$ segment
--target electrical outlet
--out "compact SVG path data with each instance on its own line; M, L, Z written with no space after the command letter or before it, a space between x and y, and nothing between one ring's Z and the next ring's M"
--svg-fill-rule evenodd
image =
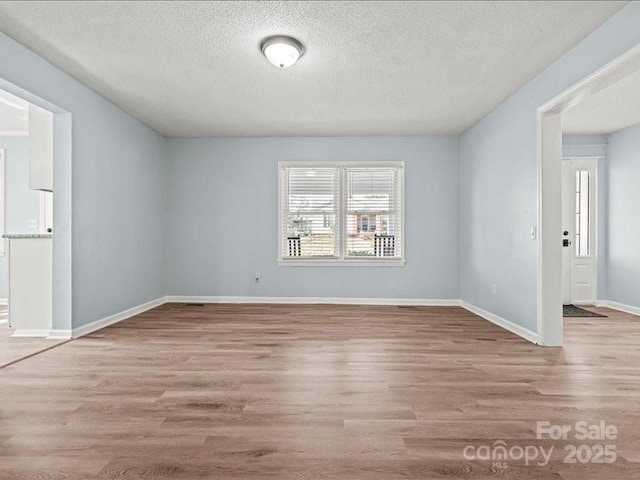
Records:
M28 222L28 227L31 229L37 229L38 227L38 220L36 219L29 219Z
M491 288L491 292L494 297L497 293L497 289L496 284L492 284Z
M261 274L260 272L256 272L254 275L254 277L255 283L259 283L261 280Z

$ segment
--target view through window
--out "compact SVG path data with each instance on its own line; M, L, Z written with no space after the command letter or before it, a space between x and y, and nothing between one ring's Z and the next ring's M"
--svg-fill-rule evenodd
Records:
M378 164L312 164L299 162L295 164L288 163L281 166L280 193L281 230L280 241L280 256L282 260L317 259L347 260L352 259L402 259L404 166L401 162Z

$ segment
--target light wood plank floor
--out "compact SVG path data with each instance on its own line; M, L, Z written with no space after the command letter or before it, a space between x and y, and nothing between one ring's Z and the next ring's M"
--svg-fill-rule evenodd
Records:
M605 310L609 317L567 319L565 349L536 347L462 309L438 307L232 305L183 306L169 304L0 370L0 479L368 479L485 479L640 479L640 318ZM580 421L615 423L619 433L614 442L618 460L613 464L563 464L565 442L535 439L537 420L569 424ZM523 460L509 460L506 466L462 457L465 446L491 445L499 439L513 445L555 446L552 462L546 466L525 466Z
M35 354L64 343L65 340L30 337L11 337L12 330L10 328L7 321L7 306L4 305L0 307L0 368L6 365L21 359Z

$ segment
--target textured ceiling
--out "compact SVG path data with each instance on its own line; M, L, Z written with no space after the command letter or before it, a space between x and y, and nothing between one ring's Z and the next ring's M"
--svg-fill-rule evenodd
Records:
M576 106L566 111L563 115L563 133L572 134L608 134L633 125L640 124L640 70L590 97Z
M20 135L28 133L28 104L27 102L0 89L0 136L5 135Z
M473 2L140 2L0 2L0 29L166 136L330 135L379 135L460 134L628 3L607 1ZM281 71L270 65L258 50L262 38L275 34L290 34L303 42L307 51L297 65Z

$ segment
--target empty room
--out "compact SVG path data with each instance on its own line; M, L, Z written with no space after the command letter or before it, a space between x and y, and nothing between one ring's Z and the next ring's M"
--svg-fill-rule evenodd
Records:
M543 480L640 479L640 2L632 1L4 1L0 7L0 480L215 479L538 479Z

